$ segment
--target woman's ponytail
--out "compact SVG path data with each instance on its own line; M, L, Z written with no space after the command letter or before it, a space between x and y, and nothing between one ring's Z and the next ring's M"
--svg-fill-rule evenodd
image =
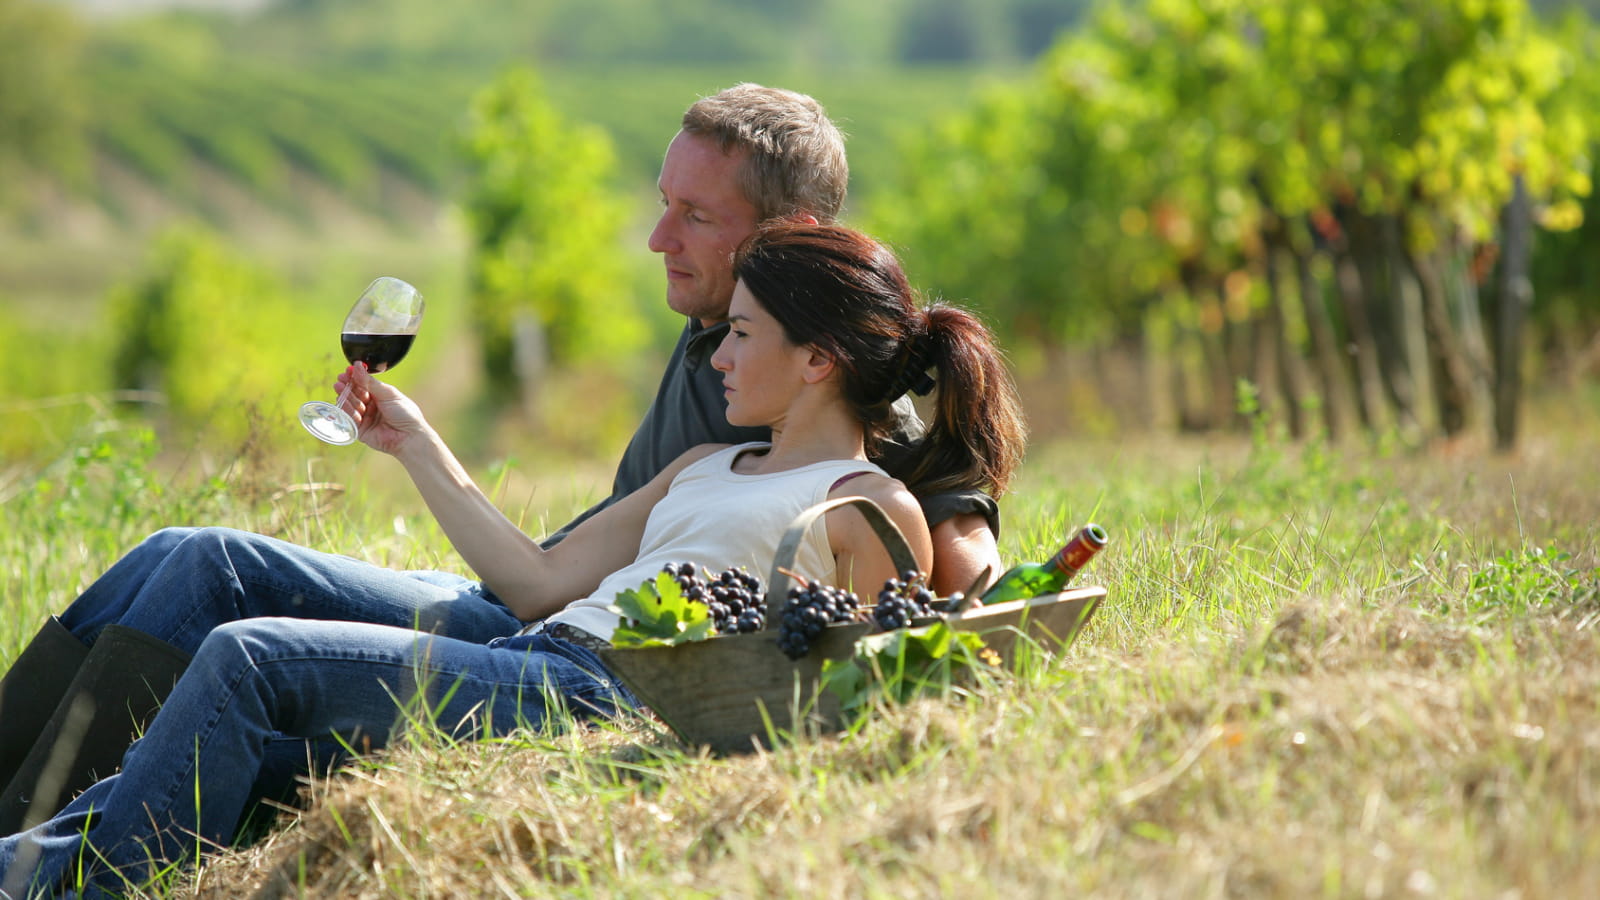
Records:
M741 247L734 259L734 273L761 305L779 321L790 344L814 347L838 363L842 395L862 424L865 449L874 454L891 429L895 401L909 391L924 395L937 388L935 411L925 436L884 466L918 495L978 488L996 496L1004 491L1021 459L1026 430L1015 389L989 330L971 312L940 302L921 309L895 254L864 234L837 226L782 221L763 224Z
M902 476L910 489L919 494L979 487L996 496L1003 493L1021 460L1026 428L1016 390L989 330L971 312L937 301L923 310L927 330L916 339L923 343L923 353L936 372L934 413L925 435L914 450ZM927 368L912 366L918 374Z

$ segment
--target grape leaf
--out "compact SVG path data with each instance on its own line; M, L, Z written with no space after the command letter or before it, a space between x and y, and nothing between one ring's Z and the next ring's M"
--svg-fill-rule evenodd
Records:
M822 672L823 686L837 696L844 711L861 711L874 697L882 695L899 703L946 687L963 673L991 663L993 656L977 633L952 629L944 620L931 625L868 635L858 640L852 658L825 661Z
M668 646L706 639L711 636L713 625L707 605L685 598L674 577L664 572L637 588L620 592L612 603L622 619L612 637L613 646L621 648Z

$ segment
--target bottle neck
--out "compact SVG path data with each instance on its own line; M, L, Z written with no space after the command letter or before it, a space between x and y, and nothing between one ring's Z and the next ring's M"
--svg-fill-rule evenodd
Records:
M1065 573L1070 575L1078 571L1092 558L1099 548L1096 544L1091 542L1084 534L1080 533L1071 540L1048 561L1047 565L1051 570Z

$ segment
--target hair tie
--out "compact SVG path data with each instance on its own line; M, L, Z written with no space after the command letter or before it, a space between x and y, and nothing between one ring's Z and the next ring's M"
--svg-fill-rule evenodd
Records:
M918 335L910 340L908 344L909 349L904 362L885 393L884 402L893 403L909 391L921 396L927 396L935 388L935 381L928 371L933 366L931 342L926 335Z

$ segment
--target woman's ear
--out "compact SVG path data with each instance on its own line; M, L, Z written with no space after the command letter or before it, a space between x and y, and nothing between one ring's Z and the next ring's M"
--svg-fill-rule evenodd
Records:
M816 348L808 348L808 357L803 372L803 380L809 384L816 384L827 380L835 371L836 365L833 357Z

